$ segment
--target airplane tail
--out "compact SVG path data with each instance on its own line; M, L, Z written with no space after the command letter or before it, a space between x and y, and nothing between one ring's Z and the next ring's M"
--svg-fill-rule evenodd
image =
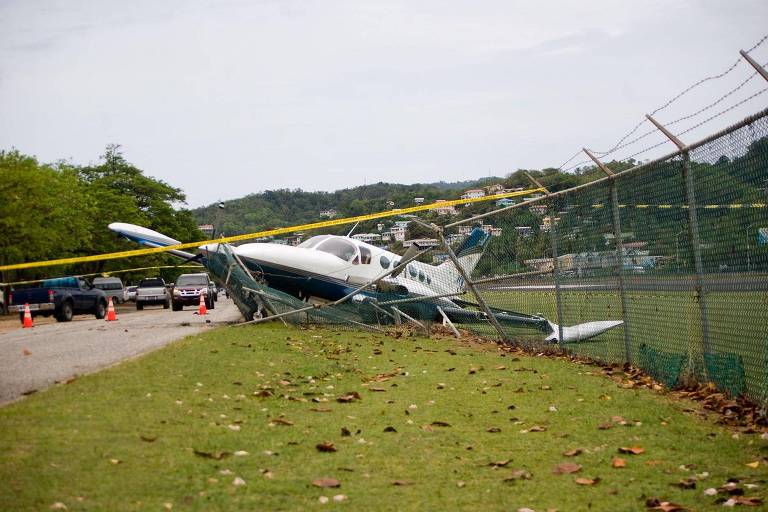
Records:
M454 252L462 268L467 274L471 274L479 262L491 238L490 235L478 227L476 227ZM457 283L459 289L463 290L465 285L464 281L457 269L452 260L448 260L437 267L442 272L450 276L452 281Z

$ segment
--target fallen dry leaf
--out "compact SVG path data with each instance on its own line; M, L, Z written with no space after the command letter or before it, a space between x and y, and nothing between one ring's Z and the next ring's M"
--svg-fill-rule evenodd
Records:
M506 460L494 461L489 463L488 465L493 467L495 468L504 467L508 465L511 461L511 459L504 459Z
M147 435L140 435L140 439L143 441L148 442L153 442L157 440L158 436L154 435L155 436Z
M624 459L617 457L613 458L613 459L611 464L613 468L622 468L626 467L626 462Z
M268 390L261 390L253 393L253 396L256 396L261 398L265 398L273 396L272 392Z
M620 453L638 455L644 453L645 451L644 449L640 447L635 446L633 447L620 447L618 450Z
M331 478L321 478L312 481L312 485L322 488L335 488L340 487L341 483L339 480Z
M356 400L361 400L361 398L360 394L355 391L351 391L353 392L348 392L348 393L337 398L337 402L343 403L347 403L352 402Z
M412 485L414 482L407 480L394 480L392 483L393 486L405 486Z
M682 479L675 483L670 485L673 485L682 489L695 489L696 487L696 479L694 478L685 478L687 479Z
M226 451L206 452L201 450L193 449L194 454L201 457L206 458L217 460L221 460L228 457L232 455L230 452Z
M329 441L325 441L316 445L316 449L321 452L335 452L338 450L337 449L333 443Z
M597 477L593 479L591 478L577 478L574 480L576 484L582 485L586 485L590 486L594 485L600 481L600 478Z
M761 505L763 501L761 497L752 497L736 496L729 499L728 501L733 501L734 505L757 506Z
M580 455L584 451L580 448L576 448L567 451L563 453L563 455L568 457L572 457Z
M312 412L317 412L324 413L331 412L333 411L329 408L310 408L309 410Z
M565 474L579 472L582 468L582 466L574 463L566 462L567 463L562 463L556 466L553 470L553 474Z
M431 424L431 426L443 427L450 427L451 425L449 423L441 421L433 421Z
M351 431L345 427L341 427L341 435L342 437L346 437L351 436Z
M382 431L385 432L389 432L396 433L397 431L394 427L390 426L388 426Z
M486 432L491 433L497 433L501 432L501 429L497 427L490 427L486 429Z
M547 430L547 428L543 426L540 426L536 425L527 430L529 431L527 432L543 432Z
M744 464L748 467L755 469L759 467L760 462L758 461L754 461L752 462Z
M611 423L606 423L598 425L598 429L601 430L607 430L613 428L614 425Z
M270 421L270 423L277 425L287 426L291 426L295 424L294 423L288 420L286 420L282 418L275 418Z
M689 509L677 504L670 502L666 501L662 501L657 498L650 498L646 500L646 505L649 509L654 510L659 510L665 512L689 512Z
M528 471L523 469L513 470L509 477L505 478L503 482L510 482L516 480L528 480L532 479L532 474Z

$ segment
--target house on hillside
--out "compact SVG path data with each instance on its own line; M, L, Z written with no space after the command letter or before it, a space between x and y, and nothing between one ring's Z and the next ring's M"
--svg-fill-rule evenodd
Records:
M334 209L327 209L319 212L319 216L321 217L332 218L336 217L339 213Z
M504 199L500 199L495 202L496 206L501 208L511 206L517 203L516 202L516 201L510 198L502 198Z
M487 194L490 195L498 194L503 192L504 188L502 184L494 184L487 187L486 188Z
M458 213L454 206L450 205L445 206L436 206L430 209L438 215L457 215ZM437 205L440 203L444 203L446 201L441 199L442 200L436 200L435 203Z
M484 197L486 195L484 190L480 189L472 189L465 191L465 192L461 197L461 199L472 199Z
M362 233L358 234L355 234L351 237L356 240L371 244L377 244L381 243L382 239L382 235L377 233Z
M425 200L425 198L421 197L415 197L414 199L414 203L417 204L423 204Z
M198 229L202 232L205 237L211 238L214 236L215 230L214 226L211 224L200 224L202 225L198 225Z

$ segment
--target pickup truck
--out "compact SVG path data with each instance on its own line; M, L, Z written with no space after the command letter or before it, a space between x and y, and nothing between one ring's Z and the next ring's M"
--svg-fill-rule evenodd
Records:
M86 280L72 277L45 280L40 287L13 290L9 295L9 312L18 312L22 323L24 312L25 304L29 304L31 315L36 316L49 316L54 315L58 322L70 322L75 314L94 314L97 319L102 319L106 316L107 302L106 294L101 290L96 289Z
M213 284L206 273L197 273L193 274L184 274L180 275L172 286L172 305L173 311L181 311L185 305L189 305L198 306L200 301L200 295L203 295L205 304L207 309L214 309L215 295L213 291Z
M165 282L162 278L156 277L142 279L139 284L136 293L136 310L143 310L145 305L158 304L162 304L164 309L168 309L171 303L170 294L166 288Z

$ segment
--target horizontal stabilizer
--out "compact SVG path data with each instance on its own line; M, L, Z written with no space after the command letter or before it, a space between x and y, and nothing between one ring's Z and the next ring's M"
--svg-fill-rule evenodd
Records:
M589 322L572 326L562 326L563 336L562 342L565 343L583 341L599 335L613 328L623 324L623 321L597 321ZM559 331L560 327L556 324L549 322L553 331L545 340L551 342L559 342Z

